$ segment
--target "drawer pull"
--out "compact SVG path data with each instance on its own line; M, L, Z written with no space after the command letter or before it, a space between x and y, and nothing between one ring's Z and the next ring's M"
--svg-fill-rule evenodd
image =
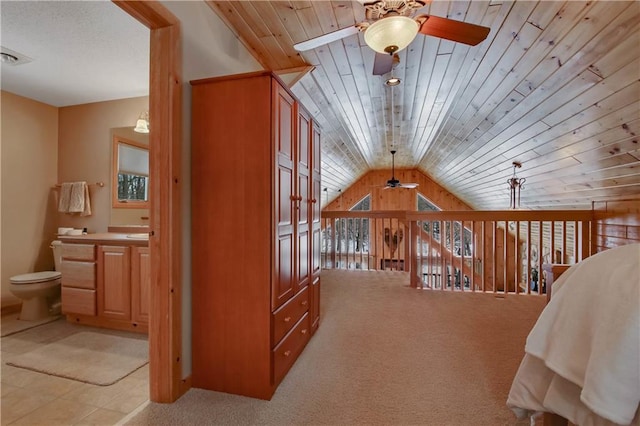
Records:
M307 306L308 302L308 301L305 300L301 302L302 307L303 306Z
M290 322L291 318L292 317L285 317L284 320L285 324L286 323Z
M291 355L291 351L290 350L286 350L288 351L285 351L283 355L286 357L289 357Z
M301 334L305 335L307 333L307 329L303 329L302 331L301 329Z

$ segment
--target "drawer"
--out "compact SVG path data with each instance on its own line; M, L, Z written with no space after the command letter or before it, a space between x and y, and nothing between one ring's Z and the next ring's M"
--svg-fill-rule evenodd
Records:
M96 291L84 289L62 287L61 291L62 311L65 314L79 314L95 316L96 314Z
M308 286L307 286L272 314L272 346L276 346L277 344L308 310L309 306L309 295Z
M63 259L87 260L92 261L96 259L96 254L95 245L81 244L64 244L64 242L61 246L61 255Z
M96 289L96 266L95 262L86 262L63 260L61 264L60 271L62 275L61 279L62 287L69 287L89 289Z
M278 384L283 378L294 363L310 338L310 322L308 313L306 313L273 351L273 364L274 384Z

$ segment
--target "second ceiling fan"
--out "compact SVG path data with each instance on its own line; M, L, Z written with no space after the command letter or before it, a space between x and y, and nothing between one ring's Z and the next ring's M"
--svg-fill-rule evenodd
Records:
M416 183L402 183L397 179L395 177L395 156L396 150L391 150L390 152L392 155L392 177L387 182L383 189L396 188L406 188L411 189L415 188L420 185Z
M468 23L430 15L411 16L416 10L425 6L425 2L418 0L380 0L364 3L366 21L299 43L295 44L294 48L299 51L307 51L364 31L364 39L368 46L376 52L373 71L373 75L382 75L390 72L393 66L394 54L408 46L419 33L474 46L480 43L488 36L490 28Z

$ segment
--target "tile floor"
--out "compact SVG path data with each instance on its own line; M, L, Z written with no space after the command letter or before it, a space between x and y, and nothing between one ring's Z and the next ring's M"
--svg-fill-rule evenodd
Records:
M0 377L1 402L0 425L114 425L140 406L148 401L149 390L148 377L149 371L148 364L111 386L98 386L48 375L6 365L15 357L45 344L61 339L79 331L90 331L128 336L132 333L94 328L67 323L63 317L56 321L0 338L0 355L2 363ZM15 320L16 314L1 317L1 322Z

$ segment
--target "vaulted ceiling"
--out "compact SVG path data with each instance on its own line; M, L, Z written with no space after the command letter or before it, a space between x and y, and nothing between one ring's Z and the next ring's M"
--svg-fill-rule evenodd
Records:
M359 33L303 53L295 50L294 44L365 21L364 4L354 1L207 1L211 8L222 17L265 68L284 73L314 68L292 84L292 90L319 122L323 131L322 163L323 181L331 200L370 169L391 169L390 149L397 149L396 167L417 168L476 209L503 209L509 206L508 178L512 177L514 160L522 163L517 176L527 178L522 191L523 208L590 208L592 201L640 199L640 37L640 1L442 1L430 2L416 12L490 27L489 37L475 47L419 34L409 47L399 52L400 62L391 73L403 80L399 86L389 87L383 83L390 75L372 76L374 54Z

